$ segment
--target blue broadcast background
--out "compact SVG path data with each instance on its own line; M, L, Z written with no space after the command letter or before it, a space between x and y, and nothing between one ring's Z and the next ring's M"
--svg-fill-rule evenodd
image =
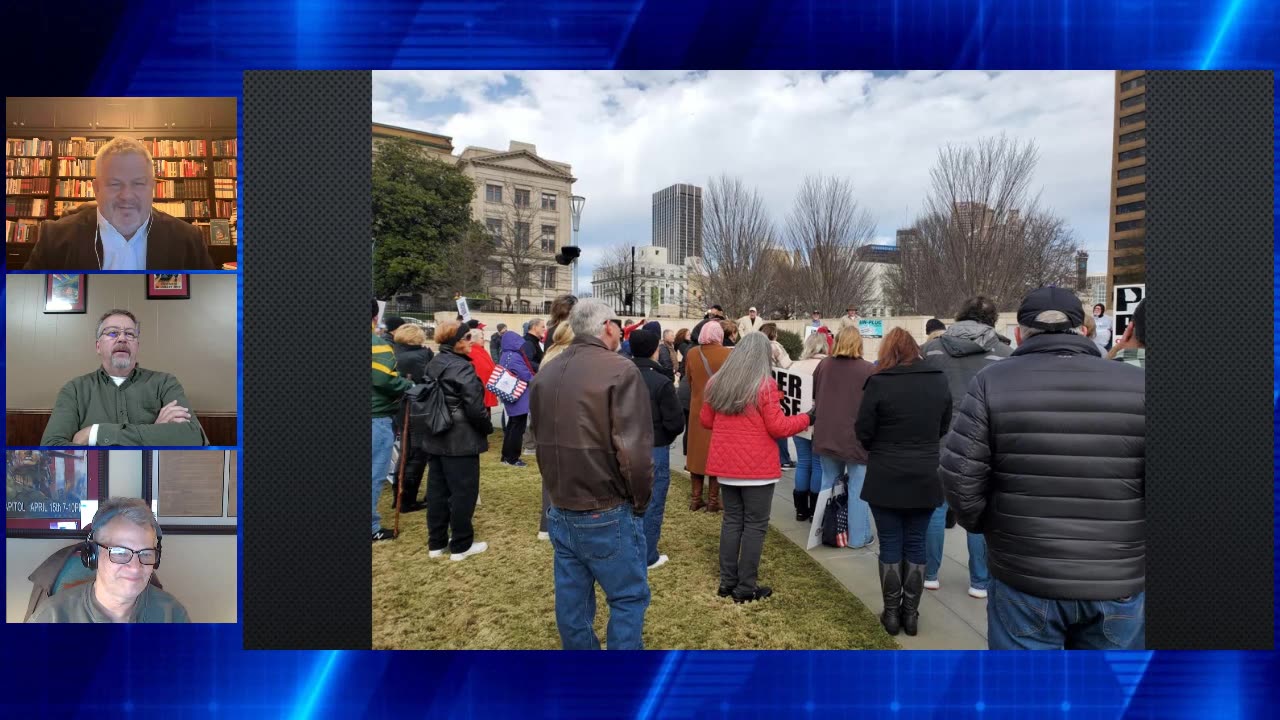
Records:
M1014 69L1019 68L1270 69L1280 55L1280 11L1271 0L826 0L792 4L770 0L618 0L611 2L416 2L412 0L204 0L91 3L31 3L7 16L9 68L27 67L24 95L239 96L245 69L626 68ZM4 717L333 718L382 717L683 717L762 718L774 716L1128 718L1270 717L1276 715L1268 680L1280 676L1276 653L1208 652L1067 653L927 652L671 652L623 653L244 651L239 626L7 626L4 635ZM1206 612L1230 612L1230 593L1205 600ZM21 66L14 57L29 50L41 59ZM1280 338L1280 295L1276 292L1276 332Z

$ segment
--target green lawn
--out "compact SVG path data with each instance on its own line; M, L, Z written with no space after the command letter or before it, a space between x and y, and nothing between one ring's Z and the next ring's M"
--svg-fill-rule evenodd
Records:
M427 559L425 511L400 516L401 537L373 545L373 649L558 649L561 643L555 626L551 543L536 539L541 483L532 456L526 469L499 464L500 435L495 435L489 452L481 458L481 503L475 514L477 539L489 543L489 551L454 564L445 558ZM720 515L688 512L689 478L673 471L660 548L672 560L650 574L652 600L645 619L644 644L649 649L892 649L898 646L882 629L875 615L800 548L772 527L768 532L760 573L761 582L776 589L773 598L740 606L717 596ZM608 607L598 587L597 633L604 643ZM384 493L380 511L388 528L394 515L390 491Z

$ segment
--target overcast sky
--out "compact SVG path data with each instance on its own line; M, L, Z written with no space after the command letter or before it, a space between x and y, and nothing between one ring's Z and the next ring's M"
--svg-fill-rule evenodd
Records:
M728 172L758 188L779 225L790 210L796 189L807 174L822 173L850 178L859 202L876 219L879 242L892 243L897 228L909 226L929 188L929 171L941 146L1003 133L1039 144L1040 162L1031 188L1041 191L1042 204L1068 220L1078 243L1090 253L1089 272L1105 272L1111 166L1114 78L1113 72L882 72L734 71L690 72L642 71L391 71L374 73L373 121L451 136L456 154L469 145L505 150L512 139L536 144L539 156L573 165L574 192L587 198L581 225L581 288L589 287L591 269L606 248L618 244L650 245L652 193L678 181L705 186L709 177Z

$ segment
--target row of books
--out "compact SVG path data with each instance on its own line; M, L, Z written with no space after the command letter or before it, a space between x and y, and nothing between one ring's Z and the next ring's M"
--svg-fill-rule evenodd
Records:
M50 175L52 167L51 161L47 159L25 158L7 158L5 162L5 172L7 177L22 176L46 176Z
M176 217L192 218L197 217L210 217L210 206L208 200L188 200L179 202L154 202L152 208Z
M30 243L35 242L37 233L38 221L31 219L21 219L14 221L6 220L6 242Z
M212 146L214 156L228 156L233 157L237 155L237 140L233 138L224 140L214 140Z
M236 180L232 179L214 178L214 193L216 198L234 199L236 196Z
M157 176L170 178L183 177L205 177L207 173L207 162L199 160L187 160L175 161L155 160L155 170Z
M49 191L49 178L11 178L6 180L6 194L47 194Z
M49 201L43 198L6 197L6 217L25 216L43 216L47 214Z
M208 148L209 141L200 139L180 140L155 139L150 141L153 157L209 156Z
M100 148L110 141L110 138L97 138L73 137L67 140L60 140L57 144L57 154L61 156L95 156Z
M215 160L213 163L213 174L217 176L233 178L237 176L236 160Z
M65 177L93 177L95 174L95 160L87 158L85 159L76 159L64 157L58 158L58 175Z
M54 200L54 217L60 217L68 213L88 201L86 200Z
M229 218L235 210L235 202L226 200L215 200L214 203L215 212L213 217L222 218Z
M6 141L6 156L49 156L53 154L53 141L36 138L29 139L9 138Z
M77 198L92 199L95 197L92 181L88 179L61 179L57 181L56 190L56 196L66 198Z
M201 199L207 199L208 195L207 183L203 180L157 180L154 198Z

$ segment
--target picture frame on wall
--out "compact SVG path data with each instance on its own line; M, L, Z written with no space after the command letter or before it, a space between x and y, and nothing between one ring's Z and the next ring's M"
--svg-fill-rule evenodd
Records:
M46 275L44 314L85 314L87 306L87 274L50 273Z
M238 526L237 452L233 450L152 450L143 453L143 497L151 507L165 534L236 534Z
M191 299L190 274L164 273L162 274L147 274L146 279L146 299Z
M228 246L232 244L231 238L230 221L227 219L212 219L210 222L210 245L219 246Z
M107 450L81 450L44 449L40 450L6 450L6 538L51 538L84 539L84 530L100 503L109 497Z

